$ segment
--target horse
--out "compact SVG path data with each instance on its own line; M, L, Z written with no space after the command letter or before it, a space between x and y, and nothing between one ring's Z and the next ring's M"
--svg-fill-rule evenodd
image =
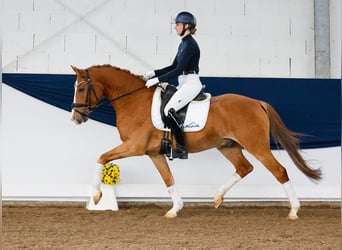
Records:
M300 207L300 203L295 193L293 186L290 181L285 167L280 164L272 154L270 146L270 135L272 134L274 142L286 150L298 169L314 182L319 181L322 177L320 168L311 168L300 154L299 138L300 134L288 129L275 109L266 102L241 95L233 94L225 94L211 97L208 116L205 127L201 131L185 133L186 146L189 153L193 153L215 148L235 167L235 173L226 180L218 189L214 199L214 207L218 208L223 202L224 196L232 186L236 184L253 170L253 165L243 156L243 150L247 151L263 164L273 175L283 187L290 204L290 211L287 218L293 220L298 219L297 211ZM102 197L100 185L103 166L108 162L127 157L148 155L163 179L172 201L172 207L164 216L168 218L174 218L183 207L183 200L177 191L174 179L165 155L160 153L160 146L164 131L155 128L151 120L151 111L152 99L156 86L149 88L145 88L145 80L140 76L132 73L128 70L109 65L95 65L85 69L81 69L71 66L76 75L74 100L72 106L72 119L77 125L87 121L92 110L101 104L103 98L108 99L116 112L116 124L122 143L99 156L94 172L92 186L92 197L96 205Z

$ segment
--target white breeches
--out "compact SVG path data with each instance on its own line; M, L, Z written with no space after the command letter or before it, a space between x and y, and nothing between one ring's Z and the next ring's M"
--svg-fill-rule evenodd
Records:
M187 75L180 75L178 78L179 85L178 85L176 93L172 96L170 100L165 107L164 112L165 116L169 115L168 114L168 112L172 107L176 111L180 110L182 108L191 101L198 95L202 88L202 83L200 82L199 75L195 74L189 74Z

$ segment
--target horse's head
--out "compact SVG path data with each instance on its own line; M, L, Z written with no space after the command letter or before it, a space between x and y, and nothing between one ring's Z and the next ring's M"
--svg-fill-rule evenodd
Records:
M71 66L74 71L77 75L75 86L74 100L72 106L72 119L77 125L87 121L92 110L102 104L102 98L107 98L112 103L121 99L127 98L138 91L146 89L144 80L140 77L131 73L127 70L123 70L119 68L109 65L93 66L86 70L78 69L77 67Z
M82 70L75 67L71 66L77 75L77 78L75 84L75 89L74 98L72 106L72 119L76 124L80 124L87 121L91 112L97 105L101 99L102 95L99 91L99 89L95 89L95 87L88 71L89 70Z

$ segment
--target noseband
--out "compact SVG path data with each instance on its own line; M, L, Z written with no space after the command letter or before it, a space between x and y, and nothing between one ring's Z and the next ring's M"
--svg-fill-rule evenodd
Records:
M87 88L86 103L72 103L71 108L72 106L72 109L76 108L85 107L89 110L89 113L93 111L92 110L102 105L103 103L97 96L95 91L87 68L85 71L87 75L87 81L86 79L87 84ZM141 87L123 94L117 97L110 99L109 102L112 102L117 100L121 98L132 94L136 92L145 88L145 86L143 86ZM93 108L91 105L91 91L93 92L97 102L95 106ZM89 114L84 113L79 111L75 109L75 113L76 112L82 115L82 116L89 117ZM76 85L79 85L86 81L81 81L81 82Z

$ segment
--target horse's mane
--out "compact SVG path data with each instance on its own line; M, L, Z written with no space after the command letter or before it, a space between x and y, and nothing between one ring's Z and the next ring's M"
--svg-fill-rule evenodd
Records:
M108 64L105 64L101 65L94 65L89 68L110 68L121 71L125 72L133 76L140 78L142 78L142 76L140 75L135 74L130 71L126 69L123 69L119 67Z

